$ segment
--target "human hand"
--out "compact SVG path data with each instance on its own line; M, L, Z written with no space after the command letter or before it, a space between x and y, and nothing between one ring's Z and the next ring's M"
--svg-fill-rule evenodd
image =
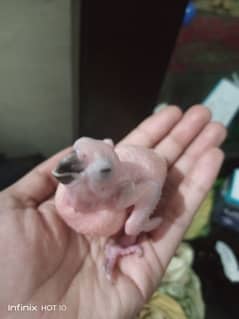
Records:
M157 154L166 158L170 168L159 210L164 217L164 222L157 232L145 238L142 243L144 254L142 258L132 255L122 258L119 263L119 271L116 282L112 285L107 279L103 270L105 238L94 239L90 240L76 233L65 225L56 213L53 197L57 185L51 174L52 170L68 150L59 153L36 168L12 186L0 193L0 253L2 257L0 261L0 281L1 285L0 300L0 318L42 318L70 318L74 319L115 318L133 318L143 306L158 285L167 266L192 219L194 214L214 182L223 160L223 153L218 148L225 138L225 129L219 124L210 122L210 113L205 107L194 106L183 115L177 107L169 107L146 119L120 143L137 144L153 148ZM8 305L37 305L37 311L8 311ZM62 305L66 305L66 311L61 311L57 306L55 311L43 311L41 305Z

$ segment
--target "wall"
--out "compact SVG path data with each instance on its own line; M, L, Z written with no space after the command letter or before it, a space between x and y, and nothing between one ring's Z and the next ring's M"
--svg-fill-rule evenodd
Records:
M71 61L70 32L71 25L70 16L70 0L6 0L0 2L0 152L10 156L20 156L40 152L47 156L71 143L73 134L72 117Z

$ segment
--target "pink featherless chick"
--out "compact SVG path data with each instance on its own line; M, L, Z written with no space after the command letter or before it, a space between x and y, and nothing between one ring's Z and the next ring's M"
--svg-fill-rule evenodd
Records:
M113 271L119 257L134 253L142 254L142 248L137 242L138 236L142 233L151 231L158 227L163 218L152 216L160 199L167 172L167 165L165 160L161 158L152 150L140 146L128 145L120 145L115 148L111 139L99 140L86 137L82 137L75 142L71 153L60 161L53 174L60 182L55 195L55 205L60 216L69 226L77 232L85 235L110 238L105 249L106 260L105 265L107 278L111 279Z

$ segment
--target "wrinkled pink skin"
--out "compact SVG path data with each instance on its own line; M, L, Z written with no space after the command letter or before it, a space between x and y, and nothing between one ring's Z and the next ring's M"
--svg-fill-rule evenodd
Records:
M143 254L136 240L139 234L151 231L158 227L161 221L160 217L151 217L157 205L161 195L161 191L164 184L167 172L167 168L166 161L158 157L155 152L144 147L129 145L119 145L115 149L111 140L99 140L83 137L76 141L73 147L79 160L84 167L83 172L74 174L74 180L68 184L59 184L55 198L56 207L59 214L67 224L77 232L91 236L102 236L106 237L117 238L117 244L115 240L110 240L106 248L106 268L107 276L111 278L112 273L119 256L123 256L133 253ZM114 235L121 234L119 239Z

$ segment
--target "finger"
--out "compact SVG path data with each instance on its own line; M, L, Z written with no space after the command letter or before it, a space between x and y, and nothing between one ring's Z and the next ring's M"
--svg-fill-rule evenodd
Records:
M168 176L168 181L171 187L175 187L179 184L182 179L190 170L199 157L204 153L211 148L220 146L226 138L226 131L225 127L221 124L216 122L212 122L208 124L203 130L187 149L181 157L180 157L172 168Z
M55 190L57 185L57 181L55 179L52 175L52 171L55 167L60 159L61 159L69 152L71 148L70 147L58 153L36 167L30 172L23 177L13 185L9 189L14 192L15 195L24 202L28 202L32 201L37 204L41 203L44 200L48 198L53 194Z
M178 123L182 116L182 113L179 107L173 106L168 106L168 107L155 114L152 115L146 119L140 124L119 143L129 144L140 145L147 147L153 147L157 143L174 127L176 123Z
M161 156L164 156L168 162L169 166L172 165L185 149L200 132L204 126L208 124L211 118L211 113L207 108L202 106L197 105L190 108L185 114L182 119L172 130L166 138L155 147L155 151Z
M187 175L178 188L178 192L174 197L168 206L162 228L157 231L154 235L155 240L153 244L156 251L161 261L162 265L165 269L170 259L173 255L185 232L192 220L195 213L211 188L217 176L223 161L224 156L222 151L216 148L213 148L206 152L198 161L194 166L189 174ZM168 219L167 216L171 216Z

